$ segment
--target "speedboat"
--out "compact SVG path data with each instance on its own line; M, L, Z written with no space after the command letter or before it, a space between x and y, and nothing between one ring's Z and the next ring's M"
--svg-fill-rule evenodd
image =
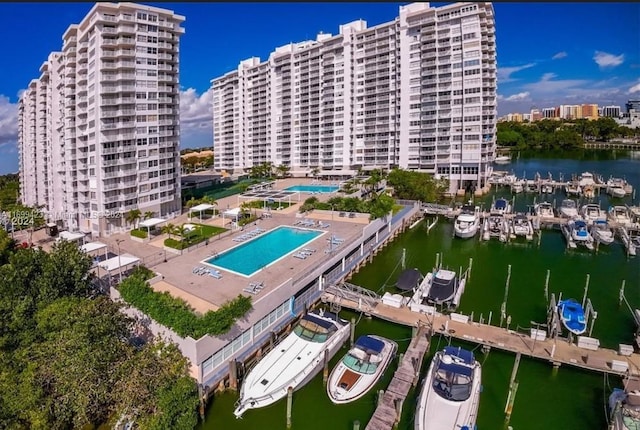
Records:
M574 221L569 221L568 225L570 229L571 234L571 238L576 244L580 244L588 247L588 248L592 247L593 239L591 235L588 230L587 223L583 220L572 220Z
M594 176L592 173L588 172L583 172L580 176L578 182L578 184L582 187L595 185L595 181Z
M640 429L640 379L627 377L624 382L624 389L614 389L609 398L610 420L610 430L633 430Z
M607 186L607 193L614 197L619 198L624 198L628 194L626 188L628 185L627 181L621 178L610 177L606 184Z
M470 238L476 235L478 231L480 223L480 210L478 206L468 205L464 205L461 210L461 212L457 217L454 224L454 232L457 237L464 238Z
M503 214L510 213L511 209L511 204L510 206L509 201L504 198L498 198L500 199L495 200L492 205L490 211L490 213L495 214Z
M516 180L515 182L511 183L511 190L512 192L517 194L523 192L524 190L524 181L522 180Z
M573 218L577 216L578 216L578 212L577 205L575 201L576 200L566 199L564 200L563 200L560 207L560 211L561 215L569 218Z
M592 199L595 198L595 186L593 185L585 185L582 189L583 196L588 199Z
M484 235L483 239L488 240L493 237L498 239L503 242L505 242L507 238L507 234L508 228L507 223L503 215L498 213L493 213L489 215L486 221L483 234Z
M503 156L499 156L495 157L494 162L496 164L509 164L511 160L511 157L507 155L501 155Z
M640 248L640 227L632 226L621 226L619 230L620 237L627 251L627 254L631 256L635 256L637 252Z
M558 315L564 326L572 333L576 335L581 335L585 333L587 328L587 323L582 305L574 299L568 299L564 300L560 300L557 305L557 309Z
M574 181L570 182L569 181L565 187L565 191L568 196L575 195L575 196L579 196L580 195L582 191L582 187L580 186L578 182Z
M538 217L543 218L554 218L554 210L552 204L547 202L540 202L542 203L538 203L535 207L535 212Z
M519 236L523 236L530 240L533 238L533 227L531 222L525 214L519 213L511 220L511 234L517 237Z
M454 309L458 305L466 283L464 279L459 280L455 271L440 268L427 275L418 289L420 293L421 302L429 305L438 306L447 306Z
M443 351L436 352L422 386L415 417L415 430L448 430L475 429L481 390L481 364L476 361L472 352L458 347L446 346Z
M383 337L372 335L365 335L358 338L353 346L332 371L327 381L327 392L332 402L336 404L341 404L355 401L363 396L374 387L395 355L398 348L397 343Z
M554 192L553 185L550 183L543 183L541 186L541 192L544 194L553 194Z
M608 245L614 242L614 233L612 229L608 224L606 220L597 220L593 222L591 230L591 234L595 241L603 244Z
M290 333L252 368L245 378L241 388L240 395L234 411L235 418L240 418L248 409L259 408L272 404L286 396L290 386L294 390L301 388L322 370L325 352L328 351L328 359L334 356L349 336L350 332L350 322L338 319L336 314L320 311L305 314Z
M608 213L610 220L622 226L627 225L632 223L632 220L629 214L629 209L625 206L614 206L610 208Z
M606 218L603 214L599 204L587 204L582 206L581 210L581 214L584 220L589 224L597 220Z

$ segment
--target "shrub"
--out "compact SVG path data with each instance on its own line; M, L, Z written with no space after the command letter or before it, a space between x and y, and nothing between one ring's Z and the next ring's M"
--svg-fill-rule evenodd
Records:
M146 230L136 229L134 229L130 231L130 235L137 238L146 239L148 236L148 234Z
M209 311L203 315L196 314L190 306L183 300L172 296L167 292L160 293L153 290L142 276L134 275L125 279L118 287L122 297L126 302L135 307L159 323L170 328L182 337L189 336L197 340L205 335L220 335L228 332L238 319L244 316L251 308L252 302L250 297L240 295L224 304L216 311Z

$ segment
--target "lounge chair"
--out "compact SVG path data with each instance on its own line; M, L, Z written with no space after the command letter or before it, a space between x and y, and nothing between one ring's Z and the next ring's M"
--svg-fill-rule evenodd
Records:
M316 251L315 249L309 248L304 248L301 250L307 252L311 253L315 253Z
M292 256L299 259L306 259L307 257L306 255L299 253L297 253Z
M318 226L321 228L326 228L330 227L330 224L327 223L327 224L320 222L319 221Z

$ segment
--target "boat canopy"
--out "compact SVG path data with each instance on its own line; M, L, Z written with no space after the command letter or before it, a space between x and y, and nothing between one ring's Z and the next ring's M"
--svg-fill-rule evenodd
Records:
M444 353L451 356L456 357L461 360L466 364L472 365L475 361L474 354L470 351L463 349L459 347L448 346L444 348Z
M319 330L312 325L315 325L327 331L330 331L336 328L334 324L330 321L320 318L312 314L305 314L301 319L300 324L314 331L320 332L323 330Z
M370 354L380 354L384 347L384 343L378 339L365 335L359 337L354 345Z
M422 275L417 269L407 269L401 273L399 277L396 285L398 289L405 291L411 290L417 286L419 282Z
M443 301L449 299L454 295L457 283L455 272L441 269L436 272L432 280L432 284L428 294L430 299L437 301Z
M462 365L454 362L450 363L445 363L444 361L440 361L438 368L438 370L443 370L447 372L450 372L454 374L464 375L470 378L473 372L473 368L468 366Z
M574 225L576 229L585 228L586 228L586 223L584 221L580 220L576 220Z
M461 212L464 213L468 213L472 214L475 213L475 207L471 205L464 205L463 207L462 205Z
M501 210L506 209L507 205L507 203L506 199L500 198L495 201L495 203L494 207L499 210Z

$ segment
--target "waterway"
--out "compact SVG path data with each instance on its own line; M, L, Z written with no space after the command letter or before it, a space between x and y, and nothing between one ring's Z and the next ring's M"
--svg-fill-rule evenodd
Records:
M416 267L424 273L431 270L439 253L444 266L457 269L468 267L470 257L474 260L471 276L458 312L474 315L476 322L481 314L486 321L491 311L493 324L498 326L509 264L511 272L505 312L511 317L510 328L524 330L532 326L532 322L545 323L547 306L544 289L546 272L550 270L549 293L582 300L588 273L589 279L588 296L597 312L592 335L600 340L601 346L617 349L619 343L633 344L634 322L628 307L618 302L621 283L626 280L625 295L631 307L640 307L640 256L628 260L620 243L600 247L598 254L582 251L567 251L564 239L558 230L545 230L539 244L486 242L453 238L453 228L450 221L441 218L435 228L428 233L424 221L401 235L350 281L378 292L397 291L393 285L402 269L399 264L404 250L406 268ZM514 430L573 428L601 429L606 427L606 400L613 387L622 386L618 378L563 366L555 371L548 362L522 358L517 375L519 386L510 423ZM376 407L376 393L372 391L357 402L336 406L331 404L323 386L322 377L318 376L304 388L294 393L292 421L293 429L314 430L352 430L354 421L359 420L363 430ZM561 172L567 177L587 171L609 176L624 177L636 187L640 187L640 161L621 154L602 153L595 156L591 153L581 159L565 159L521 158L509 165L496 167L531 179L536 171L544 176L550 171L556 179ZM510 376L515 358L513 354L492 350L485 355L475 344L454 343L475 350L476 357L483 363L483 388L477 425L479 429L501 429L504 425L504 413ZM286 401L281 401L269 407L247 412L240 421L231 414L238 394L226 393L213 398L202 430L284 429L286 424ZM357 318L356 335L374 333L398 340L401 352L407 348L411 329L342 310L341 318ZM416 395L413 391L405 403L399 429L412 429ZM433 353L449 342L447 338L435 337L422 368L424 375ZM525 210L538 196L519 194L516 198L516 210ZM389 384L397 363L396 359L376 388L383 389ZM631 197L610 203L606 195L600 195L602 207L606 209L609 204L631 203ZM331 369L346 350L346 346L331 362ZM477 200L489 206L493 195ZM499 190L497 194L511 197L507 190ZM555 197L559 202L565 194L558 192Z

